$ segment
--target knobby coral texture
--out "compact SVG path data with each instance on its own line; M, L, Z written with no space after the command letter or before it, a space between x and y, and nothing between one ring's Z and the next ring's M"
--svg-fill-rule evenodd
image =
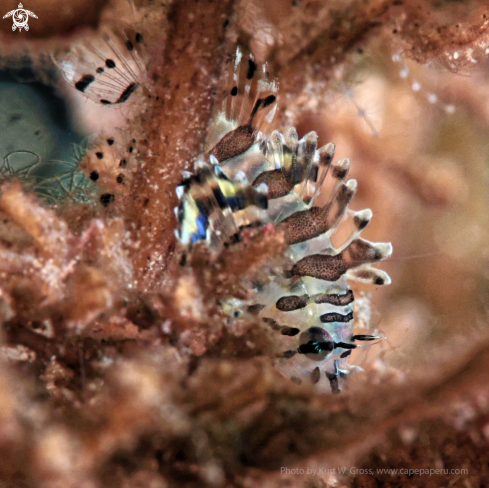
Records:
M0 119L12 141L0 135L0 321L0 485L8 487L343 486L484 486L488 477L489 439L487 244L488 78L489 10L482 2L400 1L156 1L70 2L49 1L24 5L39 17L27 33L3 27L0 41L1 83L34 79L55 90L70 109L74 128L85 136L74 145L71 158L55 156L48 117L38 132L44 146L36 151L21 106L6 98Z

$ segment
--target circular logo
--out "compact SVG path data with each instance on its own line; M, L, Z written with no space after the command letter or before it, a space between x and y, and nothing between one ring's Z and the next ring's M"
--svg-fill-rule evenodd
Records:
M29 29L28 22L29 16L36 18L38 18L34 13L28 10L24 9L22 4L20 2L17 9L9 12L2 18L6 18L12 16L13 22L12 30L14 31L18 28L20 32L24 28L27 32Z

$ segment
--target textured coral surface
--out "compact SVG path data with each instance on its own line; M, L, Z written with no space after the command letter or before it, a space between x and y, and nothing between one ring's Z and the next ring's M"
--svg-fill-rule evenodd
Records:
M3 70L27 56L38 71L50 60L44 55L77 42L91 42L106 25L139 10L133 25L143 33L148 71L140 75L142 87L128 107L96 107L90 99L73 105L103 139L116 133L117 158L99 160L100 145L89 150L79 165L94 186L84 199L70 187L64 199L47 200L34 192L25 177L0 172L0 486L9 488L54 487L167 487L487 486L489 454L488 214L489 94L487 57L489 10L483 1L264 1L140 1L128 6L123 2L32 1L24 6L38 15L28 32L11 32L11 19L3 19L0 52ZM219 99L224 63L237 43L251 50L280 79L280 126L296 125L300 136L314 129L319 135L318 146L334 141L337 158L349 157L359 186L354 208L372 208L374 217L364 236L371 241L393 241L395 255L384 266L394 284L383 289L354 286L358 333L376 330L387 336L381 343L354 352L352 362L366 371L352 375L341 395L323 395L311 385L295 385L271 365L278 348L274 331L253 320L230 319L220 302L248 297L252 280L265 279L266 269L283 265L284 235L272 226L248 230L244 239L217 255L198 245L185 267L174 234L175 187L204 151L207 131ZM381 469L438 471L385 473ZM56 83L68 99L69 90ZM17 6L11 1L4 12Z

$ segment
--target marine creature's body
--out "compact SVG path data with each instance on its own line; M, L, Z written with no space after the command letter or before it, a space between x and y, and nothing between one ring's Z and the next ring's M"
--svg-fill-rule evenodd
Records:
M330 143L318 149L316 132L311 132L299 140L295 128L290 128L284 134L270 130L276 111L277 81L269 81L266 66L259 67L251 54L246 63L239 48L229 70L223 105L209 129L205 157L195 163L195 173L185 173L183 182L176 190L180 202L175 212L178 222L177 237L188 253L196 243L202 242L218 253L245 225L273 223L283 233L288 246L287 257L290 264L277 272L271 269L269 283L255 285L253 299L248 303L229 302L226 306L233 317L239 309L260 319L287 340L286 350L277 359L277 368L296 382L307 380L338 393L343 375L349 372L349 356L357 340L370 341L378 337L367 335L355 335L353 331L353 295L347 280L383 285L391 282L387 274L369 265L390 256L391 244L374 244L359 238L360 233L373 216L370 210L354 212L347 209L356 189L356 180L345 181L350 163L348 159L333 161L334 145ZM106 105L125 103L140 84L144 66L140 43L143 36L130 29L122 29L118 37L105 37L99 50L93 46L75 47L55 60L72 86L96 102ZM331 239L340 225L350 227L342 244L334 245ZM113 193L103 193L101 202L105 207L110 204ZM89 174L92 181L98 180L100 173L91 168Z
M347 208L356 190L356 180L344 182L350 165L348 158L333 162L334 144L317 149L317 135L313 131L299 140L295 129L291 128L284 134L277 131L267 132L276 109L276 84L266 81L266 68L257 85L256 95L248 118L244 117L253 78L258 69L252 56L249 60L241 110L237 110L237 101L241 53L238 49L228 97L211 130L208 157L210 162L198 161L195 175L189 175L177 190L180 202L177 210L178 226L177 237L188 250L197 242L202 241L217 251L243 226L255 222L272 222L282 231L289 246L287 254L292 265L263 286L258 286L249 310L282 335L290 337L290 347L278 360L278 367L296 382L308 381L330 385L333 392L339 392L342 376L349 372L348 357L358 341L375 340L375 336L353 334L353 293L348 286L348 279L378 285L391 283L388 274L369 265L390 256L392 245L385 243L371 243L359 237L373 215L370 210L354 212ZM349 226L349 236L339 245L333 245L331 238L340 224ZM317 206L319 194L324 204Z

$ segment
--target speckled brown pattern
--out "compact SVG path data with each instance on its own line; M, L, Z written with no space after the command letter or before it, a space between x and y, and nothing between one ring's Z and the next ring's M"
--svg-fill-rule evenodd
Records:
M329 303L333 305L343 306L349 304L354 301L353 291L349 290L348 292L342 295L328 294L319 294L312 297L313 301L318 304L323 303Z
M347 271L348 266L342 258L341 254L334 256L315 254L306 257L297 262L293 267L291 271L292 276L308 276L327 281L336 281Z
M309 209L297 212L286 218L280 223L279 228L283 230L288 244L294 244L306 241L327 232L341 217L354 194L346 185L342 184L337 193L334 201L322 207L313 207Z
M381 252L370 243L361 238L357 238L352 242L350 244L344 253L351 262L374 262L379 260L384 257Z
M253 128L248 125L244 125L238 127L224 136L214 148L210 151L210 155L215 156L219 162L222 162L243 153L249 149L255 141L254 131Z
M288 194L293 188L294 184L289 182L285 176L282 170L276 169L277 170L266 171L262 173L255 179L253 183L253 187L256 187L262 183L268 184L268 195L269 199L274 199L279 198Z
M299 296L295 295L286 296L282 297L276 302L276 306L278 310L286 312L287 311L291 311L304 308L307 304L309 299L310 298L306 295Z

